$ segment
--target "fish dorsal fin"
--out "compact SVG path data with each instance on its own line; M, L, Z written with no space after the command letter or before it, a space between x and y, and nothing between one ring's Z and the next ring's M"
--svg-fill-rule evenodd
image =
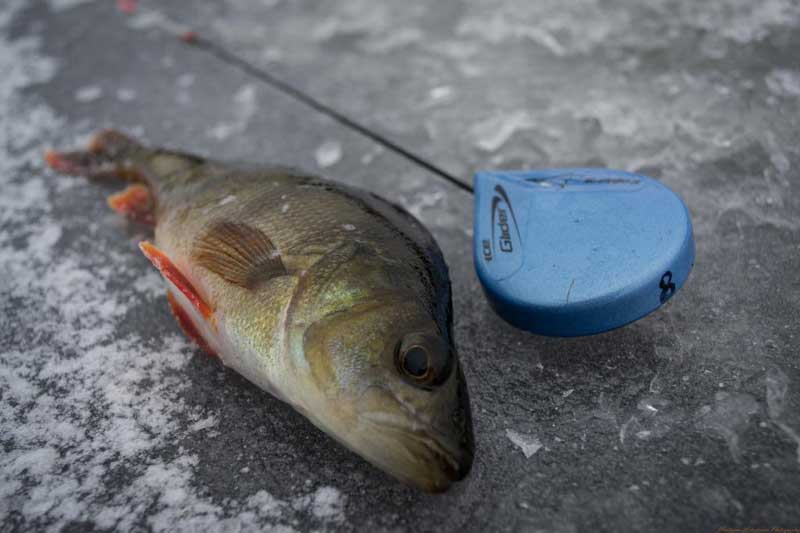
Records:
M228 281L244 288L251 289L272 278L287 274L279 253L269 237L262 231L245 224L229 222L220 222L213 225L209 231L196 242L192 254L197 263Z

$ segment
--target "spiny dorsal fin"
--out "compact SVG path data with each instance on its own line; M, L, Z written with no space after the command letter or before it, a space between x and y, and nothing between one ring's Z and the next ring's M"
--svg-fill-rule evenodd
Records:
M218 222L195 244L192 255L197 263L232 283L248 289L252 289L270 279L287 273L279 254L269 237L261 231L245 224L229 222Z

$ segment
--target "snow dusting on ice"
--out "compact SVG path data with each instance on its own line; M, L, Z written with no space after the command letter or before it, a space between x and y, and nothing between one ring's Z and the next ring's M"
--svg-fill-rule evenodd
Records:
M229 531L292 530L301 518L320 527L344 522L346 497L333 487L306 487L288 499L277 499L262 489L243 499L212 500L195 476L200 459L180 445L197 434L208 435L219 422L214 409L187 404L182 395L191 384L183 370L197 351L178 331L159 336L129 326L130 315L152 315L154 327L166 318L161 281L135 251L135 240L125 237L124 226L100 201L85 210L67 208L87 201L89 183L85 179L59 177L43 167L42 152L50 146L70 146L89 132L66 123L43 101L25 89L53 78L59 65L39 52L40 44L34 36L6 39L8 25L27 0L10 0L0 8L0 132L0 399L0 528L60 531L67 527L85 529L88 522L98 529L172 531L225 530ZM254 90L244 87L236 97L243 122L252 111ZM91 85L78 91L78 99L87 102L101 93ZM80 2L51 1L51 5L65 9Z
M244 132L257 110L257 92L255 84L244 84L233 97L233 118L229 121L219 123L208 130L207 135L212 138L218 141L223 141L228 139L234 135Z

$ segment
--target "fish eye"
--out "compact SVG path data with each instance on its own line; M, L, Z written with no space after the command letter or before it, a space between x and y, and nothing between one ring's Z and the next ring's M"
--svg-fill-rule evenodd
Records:
M435 387L447 381L454 367L455 356L447 342L439 336L428 333L411 333L406 335L398 342L395 353L395 361L398 372L414 385L426 388Z
M429 354L425 348L421 346L416 345L409 348L401 353L401 366L405 373L416 380L424 381L432 371Z

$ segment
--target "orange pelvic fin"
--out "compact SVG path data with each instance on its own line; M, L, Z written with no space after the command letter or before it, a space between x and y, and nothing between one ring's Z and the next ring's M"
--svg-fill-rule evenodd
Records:
M167 290L167 297L172 312L184 333L191 339L195 341L202 350L212 357L218 355L211 349L194 324L191 318L185 310L180 306L171 290Z
M172 283L177 289L181 291L200 314L206 320L212 319L213 311L189 281L183 274L163 252L147 241L143 241L138 245L144 254L161 273L164 277Z
M108 199L108 203L111 208L118 213L134 220L151 226L155 224L153 200L148 188L141 184L134 184L129 186L122 192L111 195Z

